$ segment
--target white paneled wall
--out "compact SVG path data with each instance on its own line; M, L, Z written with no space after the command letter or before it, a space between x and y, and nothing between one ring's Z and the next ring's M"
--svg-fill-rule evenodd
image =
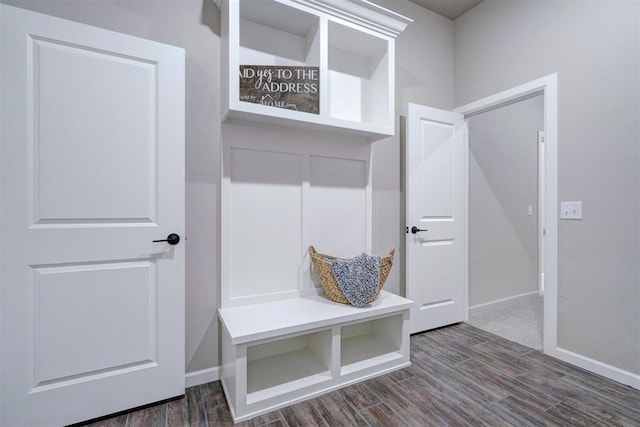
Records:
M328 157L310 156L310 178L308 222L309 226L309 240L319 251L342 257L349 257L360 253L367 245L367 198L368 160L350 159L340 159Z
M317 293L319 289L307 255L308 246L313 245L320 251L342 257L355 256L364 251L371 252L371 204L370 165L371 145L364 138L320 133L283 131L275 127L234 123L223 125L222 246L222 271L221 306L227 307L302 296Z
M243 298L255 295L268 294L274 295L290 291L297 280L296 270L288 267L296 265L299 261L299 249L301 245L302 167L303 157L298 154L290 154L257 149L230 147L230 219L228 223L231 229L230 264L231 298Z

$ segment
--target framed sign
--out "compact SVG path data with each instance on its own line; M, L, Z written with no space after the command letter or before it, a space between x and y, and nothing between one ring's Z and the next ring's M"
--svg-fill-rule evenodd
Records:
M240 65L240 97L240 101L248 102L314 114L319 114L319 67L299 66L275 66L253 65Z

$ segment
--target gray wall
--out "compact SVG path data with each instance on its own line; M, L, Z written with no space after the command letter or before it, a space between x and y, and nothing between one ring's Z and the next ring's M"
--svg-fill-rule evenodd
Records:
M401 166L404 162L404 120L406 116L408 103L416 103L448 110L453 109L453 22L405 0L380 0L375 3L415 20L396 39L396 136L374 142L372 152L373 186L373 252L379 254L385 254L392 247L397 249L393 268L384 289L404 295L405 224L404 193L402 186L404 171Z
M537 132L544 129L544 114L543 96L538 96L469 118L469 307L537 291L538 256L537 217L538 159ZM532 215L528 214L528 205L533 206Z
M639 123L639 53L640 1L500 1L486 0L454 22L455 104L461 105L554 72L558 72L559 114L559 197L561 201L583 201L583 221L559 221L559 261L558 343L560 347L634 373L640 373L639 196L640 192Z
M220 292L219 218L220 206L220 98L220 20L219 11L210 0L105 0L99 1L77 0L0 0L7 4L181 47L186 48L186 225L187 229L186 304L186 353L187 373L218 366L218 329L216 314ZM415 20L400 37L397 44L397 96L398 114L403 114L409 101L450 109L453 105L453 26L452 22L404 0L389 0L386 5L393 10L411 17ZM399 232L404 226L404 218L401 214L400 161L399 137L394 137L375 143L373 153L374 252L383 254L391 247L404 248L404 235ZM402 263L398 259L385 288L399 292Z

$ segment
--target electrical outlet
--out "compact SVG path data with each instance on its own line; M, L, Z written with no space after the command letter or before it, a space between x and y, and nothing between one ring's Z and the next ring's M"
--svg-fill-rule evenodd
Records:
M560 219L575 220L582 220L582 201L576 202L561 202L560 210L561 209L560 215Z

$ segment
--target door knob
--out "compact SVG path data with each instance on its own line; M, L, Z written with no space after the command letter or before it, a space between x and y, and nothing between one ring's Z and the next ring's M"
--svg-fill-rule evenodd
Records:
M176 245L178 244L180 240L180 236L178 234L172 233L168 235L166 239L157 240L153 240L153 242L166 242L170 244L171 245Z
M419 229L418 227L414 226L412 226L411 231L412 234L415 234L419 232L425 232L429 230L427 229Z

